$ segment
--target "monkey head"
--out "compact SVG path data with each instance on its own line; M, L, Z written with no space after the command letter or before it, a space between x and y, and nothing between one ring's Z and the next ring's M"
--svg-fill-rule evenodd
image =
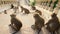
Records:
M13 18L17 16L14 14L9 15Z

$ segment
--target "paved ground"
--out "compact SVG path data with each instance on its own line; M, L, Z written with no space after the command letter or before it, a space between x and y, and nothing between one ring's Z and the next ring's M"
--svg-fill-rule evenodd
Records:
M15 34L21 34L19 33L24 34L36 34L36 33L32 28L31 30L31 25L35 24L34 23L33 14L25 15L21 14L17 14L17 18L22 21L23 27L20 29L22 30ZM8 25L10 24L10 19L11 19L9 15L7 14L8 15L4 14L0 14L0 34L10 34L14 32ZM45 32L45 34L46 34L46 33Z
M18 33L15 34L36 34L37 32L32 29L31 29L31 25L33 25L34 24L34 18L33 18L33 14L24 15L25 14L19 13L19 14L17 14L17 16L16 16L17 18L22 21L23 27L21 28L21 31L18 32ZM4 13L0 14L0 34L10 34L13 33L14 31L8 26L11 22L10 21L11 18L10 18L10 14L12 14L13 13L13 10L11 9L6 11L9 11L8 14L4 14ZM42 31L40 32L40 34L51 34L43 26ZM45 12L43 14L45 14L43 16L45 15L46 16L46 18L44 18L47 21L48 18L49 16L48 14L50 14L50 13ZM41 9L40 9L41 10ZM44 10L43 10L44 11ZM48 17L47 17L48 16ZM47 18L47 19L46 18Z

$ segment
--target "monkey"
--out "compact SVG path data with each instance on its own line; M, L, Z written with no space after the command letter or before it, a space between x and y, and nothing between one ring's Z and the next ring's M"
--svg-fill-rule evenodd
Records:
M7 11L5 9L4 14L7 14Z
M38 15L42 15L42 12L38 10L34 11L40 14Z
M14 13L16 13L18 8L19 7L14 7Z
M31 12L29 10L21 6L21 12L23 12L24 10L25 14L29 14Z
M13 14L9 16L11 16L11 24L8 26L10 26L17 32L12 33L14 34L18 32L21 28L22 26L22 22L15 17L17 16Z
M56 31L57 33L60 25L59 22L57 15L57 14L54 13L50 16L53 18L49 20L46 24L47 25L46 29L50 32L52 33L50 34L55 34Z
M36 7L34 6L32 6L32 10L36 10Z
M33 16L35 20L35 24L31 26L33 27L31 28L34 28L34 30L38 30L38 33L39 34L39 32L40 32L42 27L44 26L44 22L45 22L43 18L41 18L38 14L34 14L34 16Z
M11 4L11 9L15 7L13 6L15 5Z

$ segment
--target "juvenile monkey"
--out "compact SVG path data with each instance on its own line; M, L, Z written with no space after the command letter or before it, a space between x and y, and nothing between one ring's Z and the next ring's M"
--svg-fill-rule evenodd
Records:
M11 9L15 7L13 6L15 5L11 4Z
M4 14L7 14L7 11L5 9Z
M34 6L32 6L32 10L36 10L36 7Z
M14 34L18 32L21 28L22 26L22 22L15 17L17 16L13 14L9 16L11 16L11 23L10 26L17 32L12 33Z
M38 33L39 34L39 32L40 32L42 27L44 26L44 22L45 22L43 18L42 18L37 14L36 14L33 16L35 20L35 24L31 26L33 27L31 28L34 28L34 30L38 30Z
M21 12L23 12L24 10L25 14L29 14L31 12L29 10L21 6Z

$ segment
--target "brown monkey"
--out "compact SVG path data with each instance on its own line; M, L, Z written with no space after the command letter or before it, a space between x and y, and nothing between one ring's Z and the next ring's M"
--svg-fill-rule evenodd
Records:
M36 10L36 7L34 6L31 7L33 8L31 9Z
M16 13L18 8L19 7L14 7L14 13Z
M23 11L20 12L23 12L24 10L25 14L29 14L31 12L29 10L21 6L21 10Z
M14 34L19 31L20 30L22 26L22 22L15 17L17 16L13 14L9 16L11 16L11 24L10 25L16 32L12 33Z
M57 29L58 30L60 25L59 22L59 21L56 14L54 12L52 15L52 19L49 20L46 25L47 25L47 29L52 33L50 34L55 34L55 30L57 33Z
M15 5L11 4L11 9L15 7L13 6Z
M33 16L35 20L35 25L32 25L32 29L33 28L36 30L38 30L38 33L39 34L39 32L40 32L42 27L44 26L44 22L45 22L43 18L42 18L37 14L36 14Z
M7 11L5 9L4 14L7 14Z
M41 15L42 15L42 12L38 10L34 11L38 13Z

